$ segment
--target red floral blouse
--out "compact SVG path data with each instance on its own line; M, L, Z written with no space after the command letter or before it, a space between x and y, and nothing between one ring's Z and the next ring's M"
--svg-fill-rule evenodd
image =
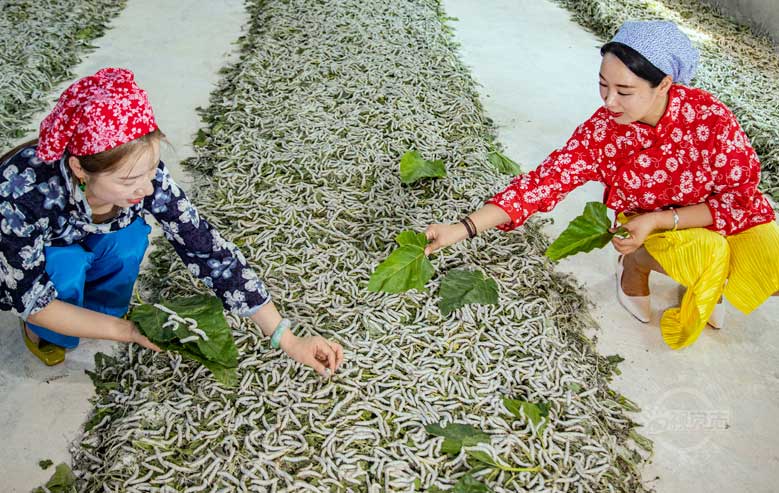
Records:
M572 190L589 181L598 181L606 185L604 204L618 212L650 212L674 206L679 207L707 203L714 221L709 228L723 235L732 235L773 220L775 215L768 201L757 188L760 178L760 162L746 135L729 109L706 91L675 84L670 90L666 112L655 127L643 123L617 124L603 106L577 128L565 146L551 153L535 170L515 178L507 188L488 201L506 211L512 220L498 227L506 232L523 224L536 211L548 212Z

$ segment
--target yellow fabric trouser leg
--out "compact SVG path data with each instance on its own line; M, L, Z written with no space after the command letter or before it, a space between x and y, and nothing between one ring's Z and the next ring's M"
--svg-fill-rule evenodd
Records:
M703 228L691 228L683 230L654 233L648 237L644 244L647 250L660 264L669 276L687 289L680 306L666 310L661 319L661 330L664 341L673 349L680 349L693 343L700 334L722 293L729 272L730 248L726 239L717 233Z
M648 237L644 245L647 250L658 262L672 279L688 288L679 308L667 309L661 320L661 329L664 340L672 349L679 349L693 343L700 334L721 295L725 296L732 305L744 313L749 314L775 292L779 291L779 226L773 221L726 238L705 228L692 228L683 230L654 233Z
M731 252L730 274L724 292L725 296L731 304L745 314L749 314L779 290L779 226L776 222L764 223L736 235L727 237Z

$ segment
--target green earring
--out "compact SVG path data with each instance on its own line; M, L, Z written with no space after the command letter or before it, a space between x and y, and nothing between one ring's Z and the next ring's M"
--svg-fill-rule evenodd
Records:
M78 185L79 189L83 192L85 192L86 188L86 183L85 181L81 181Z

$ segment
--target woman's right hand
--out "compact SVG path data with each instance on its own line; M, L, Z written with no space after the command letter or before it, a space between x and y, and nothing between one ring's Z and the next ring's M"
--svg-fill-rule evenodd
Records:
M460 223L452 224L435 224L429 225L425 233L429 243L425 249L425 255L429 255L439 249L444 248L467 238L468 234L464 224Z
M142 334L134 322L128 320L120 319L123 324L123 331L121 329L119 341L123 342L134 343L157 352L162 351L159 347L150 341L147 337Z

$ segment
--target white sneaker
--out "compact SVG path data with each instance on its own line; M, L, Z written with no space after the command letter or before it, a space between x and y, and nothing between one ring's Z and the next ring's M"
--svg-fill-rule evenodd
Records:
M623 256L619 255L617 259L616 274L616 282L618 302L632 315L641 322L648 323L651 318L651 309L650 296L629 296L624 293L621 286L621 282L623 271Z

